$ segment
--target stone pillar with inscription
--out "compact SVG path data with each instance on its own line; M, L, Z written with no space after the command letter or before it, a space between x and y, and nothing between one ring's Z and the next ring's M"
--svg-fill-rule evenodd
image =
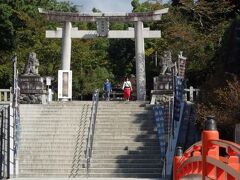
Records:
M142 21L138 21L136 22L135 23L135 48L136 66L136 71L137 89L137 100L141 100L144 101L146 97L146 83L145 64L145 53L144 44L143 27L143 23Z
M19 76L19 83L20 93L19 100L20 104L39 104L46 103L47 94L47 90L46 86L44 82L45 79L38 74L38 69L39 63L37 58L36 57L36 53L32 52L31 52L29 56L29 58L26 65L25 64L25 69L24 73Z

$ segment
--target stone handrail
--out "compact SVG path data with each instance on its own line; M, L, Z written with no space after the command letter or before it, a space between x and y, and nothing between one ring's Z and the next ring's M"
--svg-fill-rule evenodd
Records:
M86 148L85 152L86 164L86 172L88 178L89 173L90 163L92 155L92 149L94 136L95 130L96 119L98 106L99 96L99 90L96 90L93 94L92 101L91 116L89 125L88 130L88 134Z
M184 89L184 96L185 100L192 102L196 101L199 97L199 95L200 89L196 89L191 86L190 87L189 89Z
M0 104L10 104L11 100L12 100L12 96L11 89L0 89Z

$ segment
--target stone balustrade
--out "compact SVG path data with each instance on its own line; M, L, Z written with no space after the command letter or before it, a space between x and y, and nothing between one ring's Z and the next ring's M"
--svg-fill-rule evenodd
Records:
M11 102L12 98L12 96L11 89L0 89L0 104L9 104Z
M199 95L200 89L194 89L191 85L189 89L184 89L184 97L186 101L194 102L195 101L199 99Z

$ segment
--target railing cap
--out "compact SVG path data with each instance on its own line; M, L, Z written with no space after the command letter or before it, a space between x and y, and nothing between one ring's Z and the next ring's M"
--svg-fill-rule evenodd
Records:
M212 131L217 130L217 125L215 119L214 121L215 116L211 115L210 114L207 118L207 120L205 122L205 126L204 130L214 130Z
M176 156L183 156L183 151L182 147L178 146L176 149Z

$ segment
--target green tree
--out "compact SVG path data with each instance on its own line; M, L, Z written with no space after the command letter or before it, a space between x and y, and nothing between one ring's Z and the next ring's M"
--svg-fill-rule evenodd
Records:
M0 30L0 35L1 39L0 44L0 49L3 50L13 49L13 48L15 44L14 38L15 40L14 26L11 20L12 20L13 12L12 8L6 4L0 4L0 23L1 21Z
M108 52L109 52L109 57L111 61L111 66L113 74L116 76L117 80L119 80L126 76L131 74L135 74L135 65L134 54L135 56L134 47L134 42L131 40L130 40L115 39L110 41L110 44Z

